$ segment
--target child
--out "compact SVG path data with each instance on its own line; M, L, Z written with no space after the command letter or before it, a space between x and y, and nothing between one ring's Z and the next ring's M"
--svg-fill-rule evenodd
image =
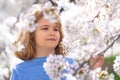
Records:
M12 72L11 79L9 80L50 80L49 76L48 76L44 70L43 65L44 62L46 62L46 59L48 55L53 54L65 55L65 53L63 53L63 48L61 44L59 43L62 41L63 37L63 33L61 29L61 21L59 16L52 8L46 9L43 10L42 7L44 6L40 5L37 5L32 12L33 13L27 13L27 15L32 16L36 17L35 18L34 22L32 22L27 26L32 26L32 23L35 23L36 25L36 29L31 31L25 29L21 29L21 31L18 40L14 43L17 44L19 42L24 45L24 48L20 51L16 51L15 54L17 57L25 61L17 65L16 66L13 70ZM49 16L53 16L51 18L54 20L48 20ZM46 14L47 18L45 16ZM35 27L34 25L33 27Z
M43 67L43 63L46 61L46 57L51 54L56 54L65 55L62 51L63 49L60 43L62 41L63 35L61 28L61 23L60 18L56 12L51 8L44 10L42 10L42 5L36 5L36 9L33 10L32 13L27 13L27 15L31 16L35 16L35 20L34 23L38 25L37 26L35 30L30 32L31 31L24 30L26 29L21 29L21 31L18 39L15 43L15 44L19 42L24 45L25 49L24 47L21 51L16 51L15 54L17 57L25 61L25 62L18 64L15 69L14 68L11 76L11 80L50 80L48 76L45 72ZM45 18L44 15L48 16L52 16L53 20L54 21L51 21Z

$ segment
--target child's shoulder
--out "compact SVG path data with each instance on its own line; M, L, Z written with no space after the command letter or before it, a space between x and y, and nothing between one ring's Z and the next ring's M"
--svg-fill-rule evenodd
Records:
M17 64L16 64L15 68L19 68L17 69L23 68L27 68L27 67L32 65L33 61L31 60L27 61L23 61Z

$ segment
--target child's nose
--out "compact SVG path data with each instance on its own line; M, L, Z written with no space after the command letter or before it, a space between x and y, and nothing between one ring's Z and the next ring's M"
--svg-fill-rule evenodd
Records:
M50 30L49 34L50 36L54 36L55 34L54 30Z

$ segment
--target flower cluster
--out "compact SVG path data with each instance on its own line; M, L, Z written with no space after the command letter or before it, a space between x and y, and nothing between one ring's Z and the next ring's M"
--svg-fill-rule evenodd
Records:
M71 73L72 75L74 73L74 69L75 71L78 67L78 63L77 63L71 59L70 58L66 58L61 55L50 55L47 59L43 66L46 72L52 80L59 80L63 78L66 78L67 75L69 77Z
M25 45L23 45L19 42L18 42L14 44L15 51L19 52L23 50L22 49L26 48L23 46Z
M46 64L45 62L43 68L44 66L45 70L50 77L51 79L56 80L60 80L60 78L62 74L61 74L63 70L64 65L64 61L65 61L63 57L64 56L59 55L59 56L54 55L56 56L51 55L47 58L46 62L47 60Z
M104 70L100 69L102 68L98 68L94 70L92 70L90 69L88 64L84 64L82 65L78 63L80 62L75 61L71 58L67 59L67 58L60 55L50 55L47 59L47 60L44 64L44 66L43 66L46 72L51 79L52 80L61 80L61 78L64 78L66 80L114 80L114 76L113 74L109 74L107 70L108 69ZM70 63L72 62L68 60L72 60L74 62Z
M114 60L113 68L116 73L120 76L120 55L115 57L117 58Z
M43 14L44 16L43 17L53 23L57 22L58 20L58 14L56 14L57 9L56 11L55 6L54 8L50 2L48 2L46 3L45 4L42 8Z
M71 9L71 5L67 5L70 9L65 11L62 13L61 13L63 25L63 27L65 34L66 37L63 40L63 44L65 47L65 52L69 54L70 55L74 54L72 53L79 55L79 53L83 54L87 52L92 53L94 49L100 50L99 51L98 53L105 49L112 41L114 36L120 34L120 24L118 23L117 23L119 19L118 16L120 16L119 11L120 11L118 7L120 4L117 4L116 6L117 1L115 2L113 2L113 0L108 1L104 0L90 0L92 1L75 0L76 2L76 3ZM79 3L81 5L75 5ZM115 8L115 12L114 10Z
M36 19L34 15L30 15L26 14L26 15L21 14L19 22L16 24L16 27L20 28L18 27L20 27L28 31L32 32L36 29L37 25L36 23L35 25L35 21Z
M33 5L30 9L27 9L29 10L23 13L21 13L20 17L19 15L19 20L16 25L16 27L25 29L26 30L31 32L35 31L36 27L37 27L37 23L35 23L36 18L34 13L32 12L36 11L40 11L43 12L43 18L50 20L49 21L54 23L54 22L58 21L57 16L57 14L55 14L55 10L53 6L52 8L52 5L48 2L43 5L41 4L42 5L38 4Z
M109 74L107 70L108 69L103 70L100 68L96 68L98 69L92 70L90 71L90 75L92 79L89 80L114 80L114 75L113 74Z

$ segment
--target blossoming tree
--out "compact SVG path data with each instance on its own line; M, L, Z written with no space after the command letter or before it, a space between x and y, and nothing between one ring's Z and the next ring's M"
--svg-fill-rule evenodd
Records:
M98 55L104 55L106 52L108 50L113 46L120 37L120 22L119 24L120 18L120 0L34 0L30 0L29 3L25 0L23 1L21 0L20 4L26 6L21 6L21 10L19 15L16 17L9 17L8 19L2 20L1 19L0 25L4 27L0 30L0 40L2 44L0 47L1 54L6 54L10 57L11 57L11 53L16 50L19 51L25 46L20 43L18 43L15 45L11 44L15 41L16 37L16 31L17 33L19 27L21 27L29 31L34 31L36 27L36 24L34 24L34 20L35 20L34 16L30 16L26 14L25 10L27 10L29 6L34 5L37 3L42 3L46 5L43 7L43 11L44 10L51 8L51 7L58 11L61 16L63 29L65 34L65 38L64 38L62 43L61 43L64 47L64 52L69 56L74 56L75 60L73 64L69 64L65 59L64 57L59 55L57 56L50 55L50 57L48 57L47 61L44 65L45 70L52 80L60 80L61 77L66 77L66 80L114 80L114 78L113 74L108 74L107 69L103 70L100 68L98 68L94 70L91 69L92 66L97 63L97 59L94 64L90 66L87 62L90 58L95 56ZM114 68L115 72L120 76L120 62L119 64L120 57L117 57L115 61ZM51 16L44 15L46 19L50 19L50 21L54 21L51 17ZM30 12L37 7L32 7L32 8L27 11ZM24 5L27 4L28 6Z

